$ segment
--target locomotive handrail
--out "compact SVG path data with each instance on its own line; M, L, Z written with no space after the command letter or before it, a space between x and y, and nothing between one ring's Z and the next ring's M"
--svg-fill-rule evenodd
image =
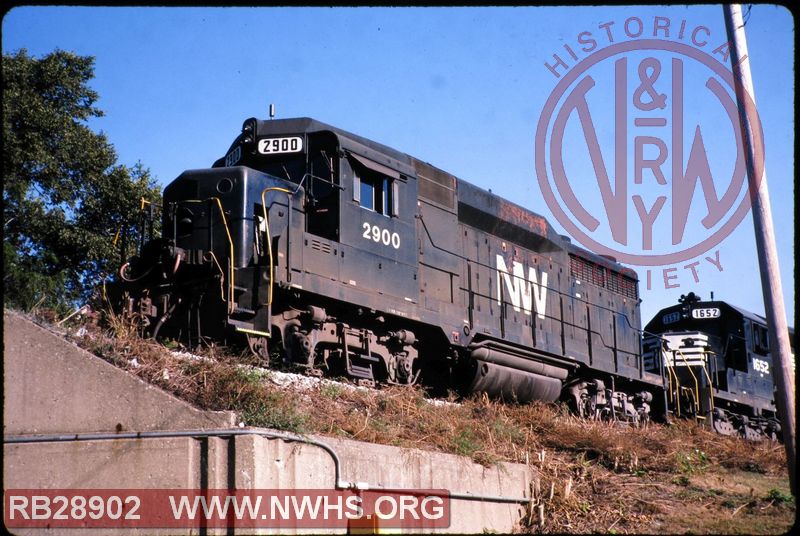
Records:
M222 221L228 241L229 247L229 259L228 266L229 270L228 285L228 296L227 303L228 313L233 312L233 294L235 286L234 253L234 245L223 207L220 199L214 196L203 200L197 199L180 201L183 203L203 203L209 201L215 201L221 215Z
M125 224L124 221L118 228L112 241L112 247L116 247L117 244L122 233L123 228ZM149 205L156 206L160 207L161 205L148 200L143 197L140 197L140 211L144 211L145 205Z
M277 191L285 193L291 198L299 191L300 185L294 192L288 189L280 187L268 187L262 190L261 194L262 208L265 225L265 234L269 263L269 278L268 297L266 306L271 306L273 297L274 275L274 261L272 249L271 236L269 226L269 219L267 213L265 194L270 191ZM289 208L291 212L291 205Z
M674 365L670 365L664 362L664 352L663 345L667 340L662 333L654 333L643 329L635 331L639 331L641 335L656 338L660 341L661 349L660 349L662 362L664 371L666 371L666 375L662 372L662 380L666 377L668 388L665 392L667 393L671 402L677 403L679 398L677 394L680 388L680 382L674 370ZM680 416L680 404L677 404L677 415ZM675 387L673 392L672 381L674 375L675 381Z
M213 251L210 250L206 253L210 254L211 258L214 262L223 278L224 280L224 272L216 256ZM223 282L221 279L220 283L221 299L225 300Z
M677 348L676 352L680 355L694 382L695 386L695 391L694 389L695 397L695 414L699 413L699 383L695 374L694 373L685 356L681 350Z
M702 369L708 381L709 389L710 392L713 393L712 389L713 389L712 381L709 373L706 367L706 363L705 354L704 355ZM680 353L682 358L688 367L688 363L685 358L682 351L678 349L677 351ZM713 396L710 396L711 409L713 413L714 406L713 401ZM697 397L699 400L699 387L697 387ZM690 372L694 376L693 372L691 371L691 367L689 367ZM697 381L695 377L695 382L697 386Z
M706 367L705 362L703 366L703 371L705 374L708 381L709 397L711 414L713 417L714 408L714 404L713 389L714 389L710 375Z
M667 383L667 388L664 392L668 395L668 399L664 401L669 405L671 403L675 404L678 400L677 394L680 388L680 382L674 370L674 355L667 362L667 351L665 348L666 339L660 335L647 332L651 336L659 339L659 345L660 359L662 367L662 381L665 379ZM680 416L680 405L676 404L677 416ZM675 385L673 389L673 376L675 381ZM673 353L670 349L669 354Z
M287 212L286 253L286 273L287 283L291 282L291 259L292 243L291 236L293 206L292 205L292 197L299 192L308 177L315 178L311 173L305 173L293 191L284 188L276 187L269 187L262 191L262 209L264 212L266 230L268 230L268 220L266 210L266 203L264 199L264 193L269 190L284 191L287 195L287 204L288 208ZM273 289L273 260L270 258L270 281L268 302L267 307L271 308ZM271 257L272 253L271 245L271 238L268 233L267 238L269 242L269 252ZM268 316L268 325L271 325L271 320Z
M234 247L232 238L230 232L221 201L218 197L211 197L217 203L229 243L230 250L229 261L229 267L230 271L229 280L228 305L229 312L232 312L234 308L233 301L233 294L235 286L234 251Z
M667 377L669 389L668 390L670 400L673 404L677 403L677 393L680 387L680 382L674 370L674 364L669 364L665 367L667 371ZM677 413L680 417L680 408L678 403L677 408ZM673 376L675 380L675 386L673 390Z

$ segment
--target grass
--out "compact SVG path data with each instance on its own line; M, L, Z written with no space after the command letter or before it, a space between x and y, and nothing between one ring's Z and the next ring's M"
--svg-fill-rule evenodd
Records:
M205 359L178 357L157 343L139 339L124 318L111 317L102 329L95 321L84 325L75 342L108 361L204 409L234 411L245 425L280 429L298 433L318 433L376 443L427 449L466 456L483 465L511 462L528 464L539 473L539 488L520 525L520 533L608 533L779 534L788 531L795 521L795 498L790 494L783 446L769 442L755 443L716 435L689 421L638 428L578 419L561 406L540 404L504 405L482 395L444 405L431 405L418 388L386 387L379 390L351 389L325 381L315 391L281 388L264 379L270 373L243 365L249 358L225 348L211 347L199 352Z

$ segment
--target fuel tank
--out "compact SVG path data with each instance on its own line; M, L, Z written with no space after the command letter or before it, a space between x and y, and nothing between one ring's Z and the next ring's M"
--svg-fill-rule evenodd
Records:
M528 355L523 351L497 343L480 343L471 349L467 371L462 381L463 389L466 393L483 392L494 398L523 403L538 400L551 403L560 397L563 381L569 376L569 363L562 363L548 357Z

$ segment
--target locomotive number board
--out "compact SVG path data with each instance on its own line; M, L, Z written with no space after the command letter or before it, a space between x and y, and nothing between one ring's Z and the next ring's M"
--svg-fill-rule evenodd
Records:
M288 137L266 138L258 140L258 153L267 155L293 153L302 152L303 148L303 138L296 136L292 137Z
M696 319L705 319L716 318L720 316L721 312L719 308L698 308L692 310L692 317Z

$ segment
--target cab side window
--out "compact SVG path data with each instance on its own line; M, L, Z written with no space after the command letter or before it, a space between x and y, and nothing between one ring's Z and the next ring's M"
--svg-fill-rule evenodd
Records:
M394 184L390 178L376 173L364 172L357 171L354 179L356 188L354 190L358 196L357 200L360 206L366 209L388 216L394 215L392 209L394 202L393 188Z
M363 208L388 217L395 217L399 215L399 185L396 177L390 176L375 169L371 169L360 162L351 160L353 172L353 200Z
M752 329L753 350L760 355L767 355L769 352L769 340L767 327L754 323L752 325L753 331Z

